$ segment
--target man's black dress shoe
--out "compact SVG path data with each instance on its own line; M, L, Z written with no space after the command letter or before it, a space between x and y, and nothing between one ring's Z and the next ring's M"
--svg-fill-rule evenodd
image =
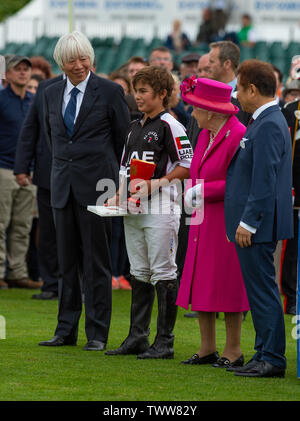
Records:
M49 292L45 291L38 294L36 294L32 295L32 299L47 300L53 300L58 299L58 294L57 294L53 292Z
M252 366L256 365L256 364L258 361L254 359L250 359L244 366L228 366L226 370L232 372L241 371L241 370L245 371L251 368L252 368Z
M181 364L197 365L210 364L215 363L220 357L217 351L215 352L210 354L203 357L201 357L197 354L195 354L190 358L181 362Z
M212 363L212 367L219 368L227 368L231 366L232 367L239 367L243 366L244 362L244 357L242 354L241 356L232 362L230 362L230 360L228 358L224 357L219 358L213 365Z
M85 346L84 346L83 350L90 351L101 351L105 350L106 346L107 345L103 342L95 340L89 340Z
M38 344L41 346L61 346L72 345L76 345L77 340L73 338L66 337L54 336L53 338L47 341L43 341Z
M252 377L279 377L283 378L285 375L285 370L286 369L277 367L271 364L266 361L258 361L249 368L245 370L242 369L236 370L234 374L237 376Z

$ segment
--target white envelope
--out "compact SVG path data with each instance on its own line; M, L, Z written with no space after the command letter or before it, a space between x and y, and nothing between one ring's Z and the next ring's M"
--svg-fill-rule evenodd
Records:
M91 205L87 207L87 210L96 214L103 217L108 217L123 216L127 216L128 214L127 210L117 206L112 206L108 207L104 206L91 206Z

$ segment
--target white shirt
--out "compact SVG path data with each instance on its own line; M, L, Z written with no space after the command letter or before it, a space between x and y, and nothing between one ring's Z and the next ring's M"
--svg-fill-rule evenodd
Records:
M77 94L76 101L76 113L74 123L75 124L77 118L79 113L83 98L86 88L90 75L90 71L86 79L78 84L76 87L80 92ZM69 101L71 97L71 92L74 87L75 87L71 82L67 76L67 81L64 93L62 107L62 115L64 116L65 111Z
M252 116L253 120L254 120L265 110L270 107L278 104L276 100L274 100L267 103L260 107L254 112ZM247 230L253 234L255 234L257 230L257 229L251 226L250 226L242 221L240 222L240 226Z

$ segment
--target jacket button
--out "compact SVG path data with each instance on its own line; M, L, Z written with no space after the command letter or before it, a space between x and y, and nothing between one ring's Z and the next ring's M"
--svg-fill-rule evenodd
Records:
M67 143L71 144L74 142L70 141Z
M72 159L69 159L69 162L72 162Z

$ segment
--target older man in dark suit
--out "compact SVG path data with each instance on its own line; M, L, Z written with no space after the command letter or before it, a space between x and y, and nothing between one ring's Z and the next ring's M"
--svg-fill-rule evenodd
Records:
M39 342L43 346L75 345L77 341L78 325L82 308L82 298L79 274L82 270L83 289L85 300L85 330L88 341L84 349L100 351L105 349L109 331L111 312L111 258L110 254L111 236L111 220L102 218L87 211L87 206L95 204L103 191L97 191L98 180L106 179L113 180L117 185L119 164L125 138L125 132L129 123L129 114L122 88L113 82L96 76L90 71L94 58L94 52L89 40L81 33L76 31L60 38L54 52L54 58L66 76L66 80L54 84L45 90L45 120L46 130L52 152L51 191L51 199L56 227L59 262L62 280L59 284L59 305L58 322L54 337L48 341Z
M226 230L229 240L235 242L247 293L256 334L255 347L256 352L252 359L243 367L234 369L236 375L251 377L284 377L286 368L285 347L285 330L282 306L278 287L275 281L275 270L273 256L278 240L293 237L292 192L292 163L291 144L288 126L275 99L276 81L272 67L268 64L257 60L249 60L242 63L238 73L238 99L243 109L252 114L252 119L236 153L229 166L227 173L225 199L225 212Z

